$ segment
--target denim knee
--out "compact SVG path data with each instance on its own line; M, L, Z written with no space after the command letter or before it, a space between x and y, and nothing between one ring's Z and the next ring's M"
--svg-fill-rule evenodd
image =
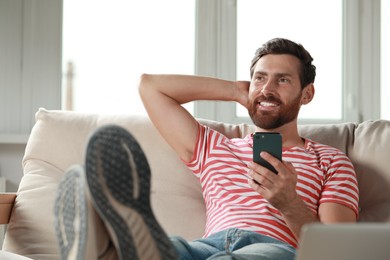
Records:
M181 237L177 236L171 236L170 239L173 245L176 250L177 254L178 255L180 260L190 260L194 259L191 255L189 245L187 241Z
M213 255L221 251L221 248L218 247L218 243L215 243L214 239L210 238L202 239L191 241L187 241L181 237L175 236L170 238L172 243L176 250L180 260L204 260Z

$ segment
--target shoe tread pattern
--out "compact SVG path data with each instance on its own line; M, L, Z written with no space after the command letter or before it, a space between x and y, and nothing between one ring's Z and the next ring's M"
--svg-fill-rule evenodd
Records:
M150 169L147 159L140 146L133 136L124 129L118 126L109 125L98 129L92 136L89 142L87 150L86 166L87 178L89 189L99 213L106 219L115 234L119 249L119 254L122 259L158 259L169 260L176 259L175 251L170 241L156 220L151 208L150 197L150 180L151 176ZM126 221L113 205L112 198L118 203L127 208ZM150 243L154 243L158 249L157 252L153 252Z

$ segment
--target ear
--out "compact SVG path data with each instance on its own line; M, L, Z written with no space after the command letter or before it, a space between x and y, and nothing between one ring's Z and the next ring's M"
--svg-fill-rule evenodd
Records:
M304 105L305 105L311 102L313 98L315 93L315 89L313 84L311 83L307 85L302 91L301 104Z

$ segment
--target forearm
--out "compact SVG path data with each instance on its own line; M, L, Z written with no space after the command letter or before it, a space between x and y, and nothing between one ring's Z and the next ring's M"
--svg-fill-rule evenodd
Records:
M238 101L238 92L236 82L207 77L183 75L157 75L145 74L141 76L140 89L141 96L146 91L154 91L164 95L174 100L180 104L183 104L191 101L200 100L210 100L233 101Z
M358 221L355 212L351 209L347 207L340 204L334 203L323 203L319 206L318 210L318 214L313 213L302 200L299 196L298 198L291 203L286 209L280 210L287 224L297 238L299 239L302 226L309 223L318 222L330 224L333 223L340 223L345 222L352 223Z
M300 236L301 229L304 225L309 223L318 222L319 220L318 216L312 212L302 200L302 199L298 198L293 202L291 203L287 209L281 210L281 212L286 222L290 229L296 237L299 240Z

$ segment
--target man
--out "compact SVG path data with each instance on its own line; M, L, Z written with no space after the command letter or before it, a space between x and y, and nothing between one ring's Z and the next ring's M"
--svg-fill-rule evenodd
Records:
M296 248L298 243L301 227L305 224L317 221L328 223L357 221L357 185L352 165L346 157L336 150L302 138L298 135L297 118L301 106L307 104L313 99L315 71L310 54L300 45L286 39L274 39L261 46L251 64L251 82L234 82L201 77L163 75L143 75L140 85L140 94L150 118L165 140L173 147L180 157L200 179L208 179L208 182L202 182L208 213L206 237L233 227L254 231L253 237L258 234L272 237ZM279 171L277 175L263 167L250 161L250 156L241 156L237 150L245 151L245 147L251 147L253 140L252 135L243 140L230 140L218 133L198 123L181 105L194 100L214 100L235 101L246 107L258 131L267 132L280 132L283 138L283 163L268 154L260 154ZM240 221L226 221L222 224L216 223L215 219L233 219L237 205L224 205L227 194L232 193L230 189L224 189L222 182L212 181L212 176L220 174L212 166L206 167L205 160L212 160L213 148L218 144L224 144L227 160L217 162L229 168L229 161L238 157L234 164L241 163L240 167L235 166L229 174L245 175L247 170L251 179L248 184L258 196L252 197L259 202L249 206L239 202L243 215L237 216ZM345 170L352 183L338 183ZM250 247L249 252L262 251L261 244ZM215 190L227 192L222 198L212 195ZM344 192L353 193L352 200L345 199ZM319 185L323 188L313 190L307 185ZM334 155L334 162L329 162L330 153ZM211 139L220 141L216 144L211 144ZM242 196L248 197L253 196L243 192ZM245 255L244 246L239 253ZM217 211L218 206L223 210Z
M140 259L271 259L293 259L299 242L301 228L305 224L319 221L324 223L355 222L358 215L358 191L356 178L352 164L346 156L338 150L300 137L297 128L297 117L301 106L310 103L314 95L315 68L310 55L302 46L286 39L277 38L269 41L257 50L250 69L251 82L240 81L236 82L212 78L180 75L143 75L140 81L139 92L150 118L161 134L200 181L207 209L207 221L204 238L189 242L176 236L169 240L161 230L150 209L140 209L135 199L149 196L129 196L125 194L116 194L115 188L107 189L92 183L107 175L106 182L109 188L110 178L134 175L145 179L140 187L127 190L128 195L139 189L146 194L149 189L148 179L150 174L146 159L136 142L130 135L115 127L100 130L92 138L88 147L86 169L89 188L95 207L107 226L120 257L139 254ZM180 105L195 100L214 100L235 101L246 107L258 131L282 133L283 161L279 160L266 153L259 154L277 170L276 174L252 161L253 134L241 139L230 139L201 124ZM132 231L130 235L121 230L136 228L135 222L119 224L124 220L126 214L138 219L138 229L143 229L144 239ZM127 154L133 168L119 163L125 160L119 154ZM245 188L235 189L236 181L245 184ZM141 246L143 241L149 241L150 249ZM145 257L146 252L151 253L154 257ZM111 213L104 212L108 206ZM237 199L228 200L232 195ZM121 244L122 239L129 242ZM80 169L78 176L83 174ZM95 166L102 164L106 167ZM102 154L104 150L110 151Z

